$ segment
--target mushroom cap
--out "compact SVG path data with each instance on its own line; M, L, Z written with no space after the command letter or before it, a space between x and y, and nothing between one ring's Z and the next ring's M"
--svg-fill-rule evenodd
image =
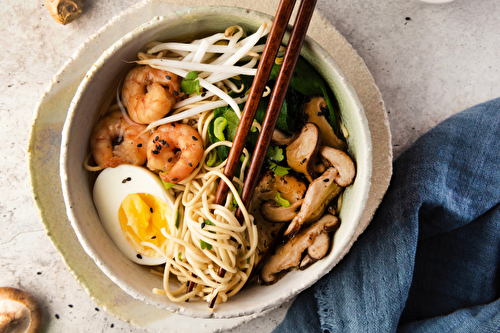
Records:
M331 147L324 146L319 150L325 164L332 166L336 168L339 176L335 177L335 181L340 187L345 187L353 183L356 172L356 169L353 160L349 156L349 155L342 151Z
M0 287L0 332L10 332L15 325L16 332L22 332L35 333L41 331L43 320L43 315L41 307L35 298L27 292L18 289L7 287Z
M321 140L322 144L328 146L343 150L346 150L347 146L346 146L345 142L338 138L334 132L333 128L331 126L324 115L326 111L329 112L324 97L314 97L309 100L304 107L303 112L307 122L310 122L315 124L319 127L321 135Z
M320 130L314 123L306 123L297 139L287 146L286 150L287 162L289 166L295 171L304 174L311 183L315 177L316 179L316 174L313 167L317 153L321 145Z

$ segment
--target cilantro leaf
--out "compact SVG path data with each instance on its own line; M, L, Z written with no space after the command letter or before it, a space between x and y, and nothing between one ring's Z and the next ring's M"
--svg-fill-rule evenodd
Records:
M281 176L283 176L289 173L288 170L290 170L290 168L281 166L271 161L270 161L269 165L270 163L269 169L273 171L276 175Z
M279 162L283 160L284 159L283 150L283 149L277 146L269 146L266 156L267 159L275 162Z
M181 83L181 90L185 93L189 94L190 95L195 93L196 92L199 96L200 92L200 85L199 80L197 80L198 76L198 72L194 71L190 71L192 72L189 72Z

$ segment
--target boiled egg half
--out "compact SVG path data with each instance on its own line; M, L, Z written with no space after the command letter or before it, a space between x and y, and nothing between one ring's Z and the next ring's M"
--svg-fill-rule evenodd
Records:
M164 228L169 235L175 227L175 214L172 209L173 205L173 199L157 175L142 167L124 164L114 168L107 168L99 174L94 185L93 196L94 202L101 221L106 231L119 250L129 259L136 263L144 265L158 265L166 262L165 258L155 250L149 247L141 245L142 242L150 242L162 249L168 241L160 230Z

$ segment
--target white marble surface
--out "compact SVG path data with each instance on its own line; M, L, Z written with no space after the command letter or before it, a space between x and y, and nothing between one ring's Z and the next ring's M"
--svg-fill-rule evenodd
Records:
M117 319L98 309L69 273L47 236L33 205L26 165L26 148L35 106L50 80L83 41L121 11L139 1L133 0L86 0L86 9L78 20L66 26L59 25L52 20L41 0L23 2L0 0L3 10L0 14L0 65L0 135L4 143L0 149L0 285L20 288L33 294L40 302L44 310L46 331L55 332L87 331L92 332L124 331L139 332L143 331ZM382 93L390 120L395 158L420 136L445 118L475 104L500 96L500 6L496 0L456 0L450 4L432 5L413 0L318 0L318 9L349 41L365 61ZM234 332L269 331L284 317L284 309L279 309L233 330ZM244 1L233 1L240 6L244 6Z

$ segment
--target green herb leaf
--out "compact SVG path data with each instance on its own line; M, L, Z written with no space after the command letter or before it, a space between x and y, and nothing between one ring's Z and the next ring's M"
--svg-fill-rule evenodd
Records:
M212 245L200 239L200 246L202 250L207 249L207 250L211 250L212 249Z
M189 80L193 80L197 78L198 76L198 72L196 71L192 71L190 72L186 75L185 79Z
M270 164L269 169L273 171L276 175L281 176L283 176L289 173L288 170L290 170L290 168L281 166L271 161Z
M290 202L287 200L281 197L280 193L278 192L277 192L274 198L275 202L279 205L286 208L290 206Z
M267 159L275 162L279 162L283 160L284 158L283 149L277 146L269 146L266 156Z
M182 258L182 252L179 252L178 255L178 259L182 262L183 261Z
M192 72L189 72L181 83L181 90L185 93L189 94L190 95L195 93L196 92L199 96L200 92L200 85L199 80L195 80L198 78L198 72L194 71L190 71Z
M175 221L175 225L176 229L179 229L180 223L180 213L178 210L176 213Z

